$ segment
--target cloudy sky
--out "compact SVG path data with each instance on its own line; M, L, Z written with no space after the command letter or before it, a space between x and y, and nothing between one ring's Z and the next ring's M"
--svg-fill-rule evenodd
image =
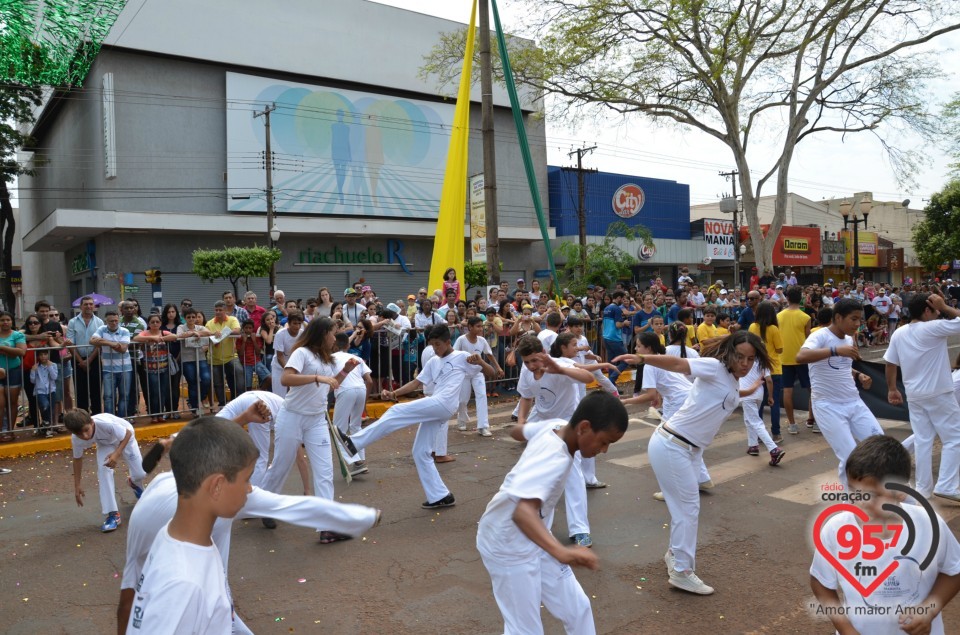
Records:
M627 174L673 180L691 185L691 204L710 203L729 190L729 185L716 173L731 169L733 163L729 149L704 133L657 128L635 116L624 119L612 119L599 129L593 123L573 128L563 122L548 121L548 159L551 165L569 165L567 154L573 147L598 145L598 150L586 159L585 166ZM922 208L930 194L940 189L945 181L949 159L941 148L921 148L931 162L919 175L917 188L907 188L898 184L879 143L869 132L842 137L838 135L822 135L809 138L800 144L791 167L791 191L815 200L849 195L854 192L873 191L875 200L894 200L911 199L911 208ZM465 23L469 20L470 0L371 0ZM945 69L960 68L960 35L953 34L936 43ZM517 24L525 9L523 3L501 0L500 9L506 30ZM957 86L954 74L931 86L935 100L945 100ZM920 149L919 139L907 139L907 146ZM752 165L765 171L771 164L756 161ZM762 194L773 194L771 182Z

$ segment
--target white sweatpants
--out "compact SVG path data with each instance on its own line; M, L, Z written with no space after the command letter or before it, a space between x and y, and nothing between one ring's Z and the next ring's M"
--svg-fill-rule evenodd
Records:
M333 479L333 462L330 435L325 413L315 414L302 414L289 411L284 403L276 417L273 460L263 479L262 489L272 492L279 493L294 463L299 447L303 443L312 468L314 495L331 500L334 494Z
M595 484L599 482L596 476L596 460L595 456L590 458L583 458L581 462L581 469L585 483L588 484Z
M909 397L909 420L914 433L916 472L916 490L928 498L934 492L952 494L960 493L960 406L954 398L953 392L929 397ZM932 456L933 444L936 437L940 438L942 446L938 479L934 486L932 475Z
M702 450L689 447L681 447L670 434L658 428L652 436L648 445L648 456L671 517L669 544L676 561L676 569L680 571L697 569L695 561L700 503L698 480L699 466L702 462Z
M333 421L334 425L342 432L349 435L359 432L361 429L363 410L365 406L367 393L366 386L342 389L336 393L336 405L334 410ZM361 450L356 457L360 460L365 460L365 453Z
M848 402L834 402L822 400L813 395L811 399L811 405L818 427L839 460L838 475L840 483L846 488L848 484L845 471L846 460L858 442L870 436L883 434L883 431L875 417L861 399Z
M747 435L747 445L750 447L758 445L758 440L763 443L767 450L771 451L777 447L766 429L764 422L759 413L760 401L756 399L742 400L741 403Z
M272 420L267 423L261 423L251 422L247 424L247 429L250 436L259 453L256 461L255 468L250 480L251 485L258 486L262 484L264 477L269 465L269 459L271 439L271 431L275 425Z
M430 503L438 501L450 494L441 477L431 454L435 449L436 438L441 427L446 428L448 420L453 413L435 398L429 397L418 400L396 404L389 409L380 419L351 437L357 450L361 451L376 441L394 432L411 425L420 424L413 446L412 452L422 486Z
M494 596L504 620L504 635L542 635L541 602L554 617L561 621L567 635L592 635L596 633L590 602L570 567L562 564L542 550L538 559L518 564L505 565L481 552L481 558L491 578Z
M288 390L287 387L282 384L280 380L284 368L273 362L271 365L271 391L275 394L281 397L285 397Z
M101 446L97 444L96 454L98 466L97 471L100 501L103 515L119 511L116 495L116 489L114 477L114 468L108 468L104 464L110 454L116 450L116 446ZM142 467L142 456L135 436L132 436L122 453L123 460L126 462L132 481L142 487L146 475Z
M445 425L438 428L434 443L433 450L436 456L445 456L448 451L448 438L449 426Z
M466 425L469 421L468 406L471 390L474 395L477 418L477 429L480 430L489 427L489 422L486 389L483 373L474 376L470 382L463 382L461 389L457 420L459 424Z
M568 536L572 537L577 534L590 533L590 527L588 513L587 493L582 466L588 459L583 459L578 449L574 456L572 467L569 471L564 489L564 497L568 529Z
M662 418L662 422L668 425L670 420L683 404L683 400L679 400L679 403L673 401L669 403L664 399ZM708 470L702 457L702 451L698 471L698 483L704 483L712 480Z

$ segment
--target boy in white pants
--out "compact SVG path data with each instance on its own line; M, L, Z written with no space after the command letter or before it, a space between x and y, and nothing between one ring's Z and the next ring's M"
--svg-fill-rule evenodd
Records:
M225 576L227 576L232 527L234 518L252 518L277 519L296 525L314 528L318 531L331 531L356 537L379 523L379 510L355 504L344 504L313 496L289 496L267 492L254 485L239 513L233 518L218 518L214 525L211 537L221 556ZM125 628L134 596L134 589L142 572L151 546L157 534L172 519L177 506L177 492L173 472L166 472L153 479L130 516L127 532L126 561L123 572L118 611L118 624ZM251 633L235 613L233 633ZM159 441L165 450L169 450L173 438Z
M424 384L433 383L435 387L433 395L417 400L394 405L376 422L351 437L339 432L342 443L353 456L374 442L404 427L420 424L413 446L412 452L420 480L427 497L421 508L429 509L453 506L456 500L441 479L432 455L439 427L445 427L458 408L461 385L481 371L491 379L496 372L479 356L454 351L450 341L449 329L444 324L427 328L426 334L427 344L433 346L436 356L425 365L418 377L396 390L383 390L380 397L394 401L400 396L419 390Z
M574 316L566 318L569 332L577 336L577 352L576 362L581 365L586 364L588 359L597 362L602 362L601 358L592 352L592 348L584 334L584 324L582 319ZM596 475L596 462L594 458L581 460L581 469L588 489L601 489L606 487L606 483L599 481ZM605 391L619 398L619 391L609 379L600 369L590 371L598 385ZM586 396L586 384L577 382L575 386L581 400Z
M489 427L486 386L483 375L478 373L473 377L469 383L465 382L461 389L458 413L458 430L466 431L469 418L468 411L468 405L471 389L474 395L477 415L477 428L479 436L492 437ZM454 345L454 350L464 352L470 355L477 354L485 358L495 370L497 379L504 377L504 373L493 355L491 347L483 335L483 320L475 316L467 320L468 328L467 333L457 339Z
M773 382L769 369L763 368L756 361L750 372L739 380L741 403L747 435L747 454L753 456L759 456L758 440L764 444L770 455L770 466L777 466L785 454L771 438L759 413L760 402L763 396L762 385L766 381L769 407L773 405Z
M367 396L373 385L371 377L372 371L362 359L348 353L349 339L345 333L337 333L336 340L339 350L333 354L337 373L341 372L350 359L356 360L357 364L351 372L347 374L334 393L336 398L333 420L334 425L344 434L354 434L360 431ZM365 454L362 450L353 464L353 474L365 473L369 471L364 464Z
M97 445L98 479L102 511L106 518L100 529L104 533L116 530L121 523L121 519L116 498L114 478L114 469L122 455L129 471L128 483L138 499L142 493L145 474L142 467L142 458L132 426L128 421L106 413L91 416L86 410L74 409L64 415L64 426L72 433L73 467L76 501L78 506L83 506L85 493L81 486L83 454L86 449Z
M565 420L571 416L580 401L578 393L574 387L576 383L588 383L592 378L589 372L576 367L572 359L561 357L554 358L543 352L541 342L536 338L525 336L516 344L517 354L524 356L518 387L521 397L518 424L523 425L530 422L559 418ZM582 470L583 457L577 453L565 487L565 503L569 538L577 544L586 547L593 546L589 521L585 479ZM531 405L537 406L531 414Z
M436 436L433 448L433 458L435 463L446 463L455 461L456 458L447 454L448 450L448 436L449 430L447 425L437 428ZM432 346L426 346L421 356L421 369L435 356L435 354ZM435 387L433 383L424 383L422 390L424 396L428 396L432 395Z
M571 564L596 569L598 565L596 554L581 546L563 546L550 532L556 506L565 489L577 453L589 458L606 451L609 445L623 437L628 421L625 407L609 394L595 392L581 401L568 422L556 419L514 427L511 436L529 442L518 462L506 477L500 489L488 505L478 525L477 547L492 582L494 596L504 619L504 634L509 635L543 633L540 604L563 623L566 633L581 635L591 635L596 632L589 599L570 569Z

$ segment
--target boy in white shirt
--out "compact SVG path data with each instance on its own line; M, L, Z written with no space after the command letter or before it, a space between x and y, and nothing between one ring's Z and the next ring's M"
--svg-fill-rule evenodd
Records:
M865 514L865 519L848 510L831 516L821 525L819 538L823 548L816 550L810 570L812 590L820 605L818 612L828 615L837 632L877 635L926 634L943 635L946 631L940 614L960 589L960 545L945 522L925 500L913 501L921 504L901 504L911 490L904 485L911 476L910 454L897 440L878 434L861 441L850 454L846 463L846 475L852 489L864 495L857 505ZM878 557L868 560L870 566L864 572L861 557L841 559L841 552L849 552L848 546L840 547L837 538L847 524L856 527L867 525L879 526L883 531L872 536L884 547ZM868 588L879 579L876 572L884 572L891 566L897 567L866 596L838 570L838 565L863 588ZM909 520L909 531L901 531L905 520ZM872 535L863 527L865 537ZM934 530L940 535L934 542ZM830 562L823 552L832 555ZM868 549L865 541L863 552Z
M556 506L567 482L577 452L588 458L604 452L624 435L628 420L624 406L610 394L596 391L581 401L568 422L555 419L515 427L510 433L514 438L528 443L519 460L487 507L478 525L477 548L491 577L494 595L505 622L504 633L542 633L541 603L562 622L567 633L586 635L596 633L589 599L570 569L571 564L597 569L597 556L583 546L563 546L550 531Z
M353 504L344 504L313 496L290 496L272 493L253 486L244 506L235 518L277 519L296 525L314 528L318 531L332 531L356 537L378 524L380 519L380 510ZM173 472L164 472L151 481L130 517L127 532L126 561L123 572L118 610L118 624L121 635L125 633L134 597L134 588L141 575L151 547L156 537L173 517L177 507L177 490ZM214 524L211 537L219 552L224 572L227 577L233 518L219 518ZM251 407L233 421L240 424L245 419L259 420L264 410ZM251 632L235 613L233 628L234 635ZM168 451L174 439L167 438L159 441L155 447Z
M172 634L181 633L230 634L233 630L233 610L222 559L211 537L217 518L233 518L243 507L251 490L250 482L258 452L249 436L233 422L222 418L210 416L194 420L179 433L171 446L170 459L178 496L176 511L169 523L157 533L142 573L136 583L136 592L127 627L128 633Z
M435 355L424 367L418 377L396 390L382 390L381 397L385 400L395 400L400 396L419 390L425 384L435 383L433 394L422 399L394 405L376 422L352 436L348 436L337 429L341 440L349 452L355 455L372 443L398 430L411 425L420 424L412 450L413 458L427 499L421 506L424 510L453 506L456 501L441 479L432 455L439 427L445 426L458 408L462 383L481 371L492 379L495 371L481 356L454 351L450 341L450 332L444 325L429 327L425 335L427 344L433 347Z
M64 425L72 434L71 441L73 452L73 469L76 501L78 506L83 507L85 494L81 484L83 452L96 444L99 490L102 512L107 516L100 530L105 533L116 530L121 523L115 490L114 469L122 455L130 473L127 481L138 499L142 493L145 474L142 467L142 458L132 426L128 421L107 413L92 416L86 410L74 409L64 414Z
M458 414L458 430L466 431L469 418L468 411L468 405L471 389L474 395L477 415L477 430L479 435L485 437L492 437L489 427L486 387L483 374L477 372L469 382L464 382L461 390ZM479 317L474 316L467 320L467 332L454 343L454 350L464 352L470 355L476 354L485 358L495 370L497 379L504 377L504 372L494 357L490 345L483 336L483 320Z

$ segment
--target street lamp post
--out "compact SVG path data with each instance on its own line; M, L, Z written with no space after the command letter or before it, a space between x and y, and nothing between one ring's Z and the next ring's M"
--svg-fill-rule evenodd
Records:
M868 220L868 216L872 208L872 199L870 193L865 193L861 195L859 203L859 208L862 218L858 218L856 211L854 211L851 219L851 209L855 206L850 200L844 200L840 205L840 212L843 217L844 225L844 230L847 231L847 226L853 224L853 236L852 240L853 258L852 280L855 285L859 275L859 242L858 229L861 222L866 230Z
M276 246L280 238L280 231L276 223L272 214L268 217L269 221L268 236L269 240L268 245L271 249ZM271 294L275 293L277 289L276 280L276 263L271 261L269 279L271 291Z

